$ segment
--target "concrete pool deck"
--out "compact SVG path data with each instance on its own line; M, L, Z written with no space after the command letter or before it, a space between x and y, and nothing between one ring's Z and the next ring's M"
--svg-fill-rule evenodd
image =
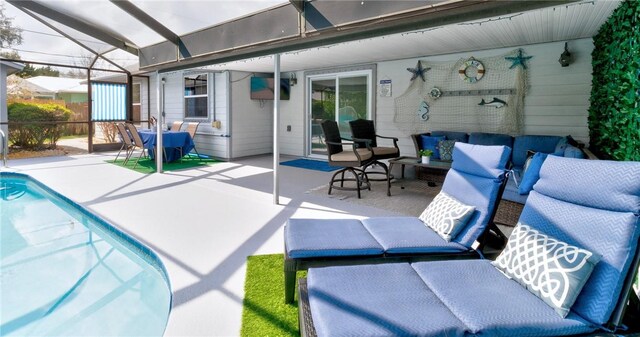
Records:
M145 175L104 162L115 157L115 153L10 160L8 170L28 174L85 207L132 236L155 251L164 263L170 278L173 296L173 304L165 336L237 336L240 330L246 259L248 255L283 253L283 226L289 217L350 218L391 215L396 213L304 192L327 183L332 173L280 166L280 204L274 206L272 192L272 159L270 155L241 159L193 169ZM281 161L292 159L282 156Z

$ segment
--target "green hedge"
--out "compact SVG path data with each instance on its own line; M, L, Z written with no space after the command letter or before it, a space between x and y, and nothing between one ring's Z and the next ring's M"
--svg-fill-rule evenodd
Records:
M591 148L599 155L616 160L623 160L640 161L640 16L640 1L632 0L626 0L616 9L594 38L594 50L592 54L593 71L592 88L589 113L589 123Z
M65 107L57 104L13 103L8 105L9 139L11 145L27 149L34 149L39 150L48 147L55 147L57 141L63 133L63 125L59 123L70 119L72 112Z

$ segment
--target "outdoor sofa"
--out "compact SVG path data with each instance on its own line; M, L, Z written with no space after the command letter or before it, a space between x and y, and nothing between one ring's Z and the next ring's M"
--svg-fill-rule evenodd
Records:
M545 336L584 335L613 336L621 327L621 320L631 295L637 304L637 297L632 289L633 277L638 270L640 213L640 163L584 160L551 156L543 163L539 179L527 200L519 221L505 249L496 260L497 268L490 260L479 259L314 268L309 269L307 279L299 282L299 317L302 336L489 336ZM576 302L560 302L564 309L557 307L554 301L571 298ZM585 267L593 267L590 274Z
M507 182L495 219L497 223L514 226L516 223L529 194L527 189L522 189L518 186L523 178L525 164L528 158L536 152L571 158L585 158L586 156L581 147L571 136L529 135L512 136L508 134L476 132L469 133L454 131L434 131L429 133L423 133L411 135L415 148L417 157L419 151L426 146L435 147L434 156L446 158L446 149L440 149L438 139L481 145L503 145L512 148L509 164L511 171L510 178ZM436 160L441 160L441 158L432 158Z
M487 228L491 228L493 233L506 239L493 223L492 220L506 180L506 167L511 150L504 146L483 146L459 143L454 147L452 167L447 175L442 187L442 191L465 204L475 207L466 224L456 236L447 241L430 228L418 217L375 217L361 220L351 219L289 219L284 229L285 241L284 267L285 289L285 300L288 304L293 301L295 292L296 272L317 266L426 260L448 258L477 258L483 246L475 246L477 242L482 243Z

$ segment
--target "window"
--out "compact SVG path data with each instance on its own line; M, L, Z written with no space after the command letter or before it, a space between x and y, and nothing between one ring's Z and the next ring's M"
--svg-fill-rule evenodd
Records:
M184 109L185 119L208 119L208 88L207 84L208 78L207 74L201 74L199 75L188 75L184 77L184 89L185 87L184 96L185 107Z

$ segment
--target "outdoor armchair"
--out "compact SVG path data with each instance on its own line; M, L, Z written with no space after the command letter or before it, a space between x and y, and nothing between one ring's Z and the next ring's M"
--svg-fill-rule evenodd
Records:
M369 144L373 153L373 160L362 168L365 171L373 165L379 165L385 172L373 171L369 171L367 175L376 174L383 174L387 183L387 195L391 197L390 188L392 178L387 165L379 160L395 158L400 157L400 151L397 144L398 138L382 136L376 133L374 122L372 120L358 119L349 122L351 133L354 138L365 139L369 140ZM393 146L379 146L377 142L377 138L393 140ZM370 180L384 180L382 179L373 179L369 177ZM364 143L360 143L359 146L364 147Z
M459 143L454 147L452 168L448 172L442 187L442 192L476 209L468 216L465 226L448 242L417 217L375 217L362 220L350 219L289 219L284 229L285 239L284 269L285 283L285 302L294 301L296 271L321 266L425 260L448 258L471 258L478 257L482 246L476 247L476 242L482 243L487 228L491 228L499 237L501 233L494 224L492 220L506 180L506 166L511 150L504 146L481 146Z
M612 336L622 328L621 321L630 296L637 298L632 289L633 278L638 269L638 246L640 219L640 163L586 160L549 156L542 167L539 180L534 187L505 249L495 262L481 259L332 267L309 269L307 279L299 283L301 336L376 336L395 335L444 336L552 336L593 334ZM570 297L576 302L565 302Z
M361 196L361 190L365 185L370 191L370 183L366 174L361 167L370 163L373 159L373 155L367 141L363 140L352 139L348 142L344 142L341 136L337 122L332 120L325 120L321 124L327 148L328 158L328 164L331 166L343 167L335 172L330 180L328 194L331 194L332 189L347 190L356 190L359 199ZM368 145L358 148L356 143L358 140ZM354 182L356 186L344 186L344 182ZM352 177L345 177L345 173L350 173Z

